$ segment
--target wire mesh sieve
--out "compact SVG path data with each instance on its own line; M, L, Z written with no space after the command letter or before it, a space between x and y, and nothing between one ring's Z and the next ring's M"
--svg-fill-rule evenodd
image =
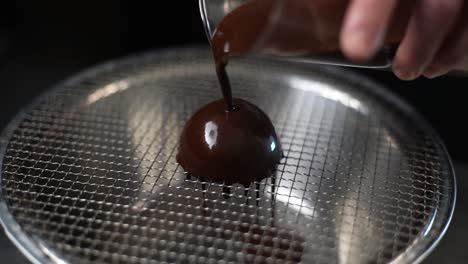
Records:
M202 105L220 97L210 52L199 48L186 48L157 52L109 63L86 72L62 84L37 100L32 106L19 113L2 135L2 157L0 217L9 236L32 261L39 263L375 263L405 263L421 260L439 240L449 223L455 203L455 180L450 161L442 143L425 122L407 106L374 83L341 69L274 61L264 58L237 59L229 67L235 96L252 101L267 113L275 126L285 154L274 176L245 188L241 185L230 186L230 197L223 197L224 184L202 181L187 175L175 160L179 136L185 121Z

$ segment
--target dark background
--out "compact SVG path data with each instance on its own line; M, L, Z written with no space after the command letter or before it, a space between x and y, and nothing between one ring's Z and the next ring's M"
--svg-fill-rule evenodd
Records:
M77 72L104 61L148 50L195 44L207 44L198 11L198 0L189 0L149 1L145 3L141 1L91 0L68 1L58 0L8 0L0 1L0 130L4 127L17 111L46 89ZM411 82L398 81L390 72L362 71L360 72L382 83L409 102L430 121L442 137L462 174L467 172L468 153L467 130L465 125L468 108L466 104L468 77L444 77L433 80L421 79ZM452 243L463 246L465 234L451 227L449 232L450 242L442 243L438 254L443 260L447 255L454 257L460 251L452 250ZM457 226L467 229L466 213L459 213L455 220ZM459 205L467 202L460 201ZM0 258L4 255L0 251Z

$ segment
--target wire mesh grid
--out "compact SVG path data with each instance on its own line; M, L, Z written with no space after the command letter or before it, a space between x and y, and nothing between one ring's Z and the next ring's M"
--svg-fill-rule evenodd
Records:
M209 52L198 49L181 49L114 62L85 73L50 92L21 114L3 136L2 197L12 221L2 219L6 229L16 234L9 226L17 224L33 245L17 242L28 251L37 251L35 261L94 263L371 263L406 262L420 259L440 237L448 224L454 205L455 184L449 159L441 144L428 127L397 100L383 92L374 84L341 70L270 61L266 59L245 59L234 62L229 68L235 95L255 103L267 113L275 126L285 154L274 175L246 188L241 185L226 186L187 175L175 160L179 136L185 121L202 105L220 97ZM227 187L230 191L228 197L222 196Z

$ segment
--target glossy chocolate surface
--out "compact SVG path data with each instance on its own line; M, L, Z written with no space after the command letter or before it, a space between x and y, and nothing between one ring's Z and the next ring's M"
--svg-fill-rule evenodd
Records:
M213 102L201 108L187 123L182 133L177 160L188 173L197 177L227 184L240 183L247 186L254 181L269 177L282 157L281 147L274 128L266 114L254 105L244 100L235 98L233 101L235 106L234 111L226 111L226 103L222 100Z

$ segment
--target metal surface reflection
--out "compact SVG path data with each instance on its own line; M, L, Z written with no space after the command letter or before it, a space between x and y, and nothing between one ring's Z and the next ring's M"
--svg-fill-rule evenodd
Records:
M289 84L291 88L298 89L315 93L319 96L342 104L346 106L359 111L364 114L368 114L368 110L366 106L363 105L361 101L355 98L350 94L336 89L331 83L327 83L316 80L311 80L306 78L302 78L297 76L291 76L288 80Z

